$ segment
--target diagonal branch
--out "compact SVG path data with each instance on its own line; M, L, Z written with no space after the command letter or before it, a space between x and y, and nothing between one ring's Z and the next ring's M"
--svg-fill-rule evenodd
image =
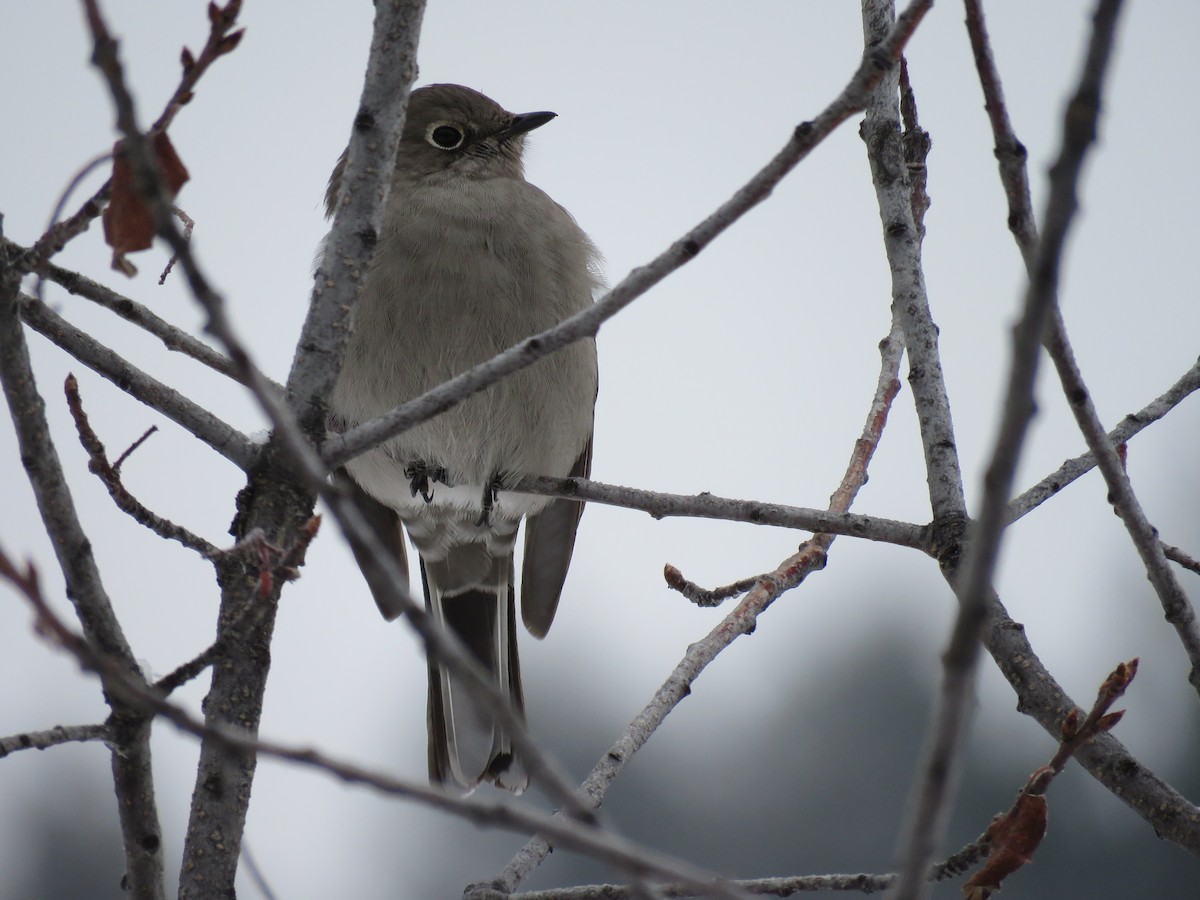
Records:
M1108 488L1109 497L1131 537L1168 620L1174 627L1192 664L1188 682L1200 693L1200 626L1191 603L1167 561L1164 549L1135 495L1125 469L1103 427L1075 359L1057 303L1055 283L1048 288L1054 309L1045 342L1076 421ZM1035 274L1039 265L1037 228L1032 216L1025 155L1009 119L979 0L967 0L967 24L997 148L1001 180L1008 198L1010 228L1028 268ZM1087 68L1096 70L1093 78L1082 83L1067 112L1065 141L1084 147L1095 139L1104 57L1096 58L1094 49L1089 52ZM1065 198L1056 218L1047 210L1047 230L1067 228L1060 220L1074 211L1074 195ZM1095 14L1096 28L1118 14L1101 3Z
M1198 359L1168 390L1137 412L1127 415L1106 437L1113 446L1124 444L1148 426L1162 418L1190 395L1200 389L1200 359ZM1015 522L1096 466L1095 456L1089 452L1065 461L1059 468L1017 497L1009 505L1009 522Z
M243 470L249 469L257 457L260 448L243 434L201 406L134 366L118 354L57 315L45 304L23 293L19 299L21 316L24 322L81 362L145 405L163 414Z
M212 559L220 552L217 547L185 528L155 514L133 496L123 484L116 466L109 463L105 447L91 427L83 407L75 375L67 375L65 389L69 409L74 420L80 441L90 459L89 469L97 475L118 507L140 524L167 540L176 540L184 546L197 552L206 559Z
M831 534L817 534L772 572L762 576L752 590L706 637L689 646L685 655L652 698L585 778L580 787L592 805L600 806L607 791L625 765L687 694L702 671L727 647L741 635L754 632L758 618L781 594L799 585L811 572L824 568L827 551L835 536ZM849 508L867 477L867 467L882 435L890 407L899 389L898 373L903 347L896 329L880 343L881 367L877 385L862 434L856 444L842 481L831 498L830 510L844 512ZM552 837L542 832L529 841L490 882L469 886L466 896L483 900L494 890L511 892L553 851Z
M1200 575L1200 560L1187 553L1178 547L1163 543L1163 551L1167 559L1169 559L1194 572Z
M158 338L167 349L184 354L213 370L237 381L239 376L228 358L182 329L163 319L143 305L77 272L47 262L41 272L47 279L58 284L70 294L83 297L107 309ZM10 252L28 252L18 245L7 242ZM277 387L282 392L282 386Z
M138 900L163 900L164 892L160 834L150 764L149 738L151 717L141 714L123 701L120 688L124 684L146 685L140 672L118 656L104 656L109 662L108 669L101 679L105 700L113 711L103 730L103 737L109 749L126 860L125 885ZM43 635L56 623L61 624L49 609L42 595L37 569L29 562L21 571L0 547L0 575L28 600L36 612L35 630ZM94 730L95 726L85 726L69 731L61 727L40 735L18 735L4 742L15 741L15 746L4 748L4 753L33 746L43 747L69 740L86 740L101 737ZM75 635L75 641L90 654L101 655L94 642ZM131 792L147 791L146 796Z
M1110 501L1121 518L1145 567L1148 579L1158 596L1167 620L1175 629L1191 664L1188 680L1196 691L1200 693L1200 626L1193 607L1168 561L1157 531L1149 521L1134 492L1125 468L1108 439L1074 357L1061 317L1056 308L1052 328L1046 343L1057 370L1072 411L1108 487Z
M47 730L23 733L0 737L0 758L22 750L30 749L43 750L69 742L110 741L112 732L107 724L92 724L90 725L56 726Z
M888 36L867 54L842 92L817 117L798 126L785 146L774 157L724 204L647 264L637 268L589 308L526 340L380 417L327 439L323 454L328 467L335 468L453 406L473 394L575 341L595 336L604 323L674 271L688 263L737 220L768 197L778 183L849 117L863 109L875 85L898 57L933 1L914 0L900 17Z

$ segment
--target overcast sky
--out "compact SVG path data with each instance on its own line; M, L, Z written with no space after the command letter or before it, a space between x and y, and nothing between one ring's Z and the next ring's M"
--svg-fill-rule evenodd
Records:
M888 332L890 289L866 156L853 119L822 145L756 211L601 331L594 475L599 481L825 507L861 427L878 371L877 342ZM859 62L862 42L858 4L820 0L728 4L623 0L600 4L429 2L420 48L421 83L456 81L483 91L514 112L553 109L560 117L530 138L527 175L573 213L603 251L610 283L651 258L722 202L839 92ZM192 177L177 201L196 222L193 244L262 367L282 381L307 304L327 174L347 141L370 39L370 2L249 0L242 47L212 68L171 133ZM1097 150L1085 173L1083 209L1069 246L1060 301L1081 366L1108 427L1161 393L1196 359L1200 324L1195 271L1198 124L1191 87L1200 5L1175 0L1126 8ZM521 644L531 725L566 692L607 747L683 654L725 611L698 611L662 586L663 562L710 586L773 568L804 536L746 525L670 520L594 506L586 513L559 617L547 640ZM941 342L971 510L977 507L1022 281L958 3L943 0L920 28L907 54L923 126L932 134L925 272ZM210 570L189 552L155 539L115 509L87 468L61 397L64 374L75 371L95 428L115 452L156 423L161 431L124 466L129 489L160 512L223 544L242 474L33 334L29 339L59 449L117 610L138 656L159 676L210 643L217 597ZM1082 703L1117 660L1144 657L1121 737L1153 767L1173 764L1172 720L1197 713L1184 684L1186 664L1094 473L1021 523L1006 541L997 588L1046 664ZM281 605L262 731L420 780L425 773L425 663L404 622L384 624L330 522ZM955 604L931 561L918 554L839 538L826 570L771 608L756 633L718 660L654 742L667 749L754 730L772 704L772 678L795 690L884 633L925 649L919 663L932 684ZM110 99L90 65L85 28L75 4L37 3L0 13L1 209L8 238L34 241L73 172L114 140ZM395 897L387 885L422 878L423 854L395 852L413 829L435 829L484 877L508 857L472 849L480 834L273 763L261 765L247 834L281 897ZM1089 3L1012 0L987 6L1014 127L1028 148L1037 210L1086 33ZM7 590L0 595L0 733L99 720L105 713L95 682L31 635L29 610ZM1133 483L1164 539L1197 550L1199 401L1194 398L1130 446ZM105 3L146 124L176 85L180 46L200 47L206 30L202 1ZM46 296L65 316L247 432L262 420L242 391L52 285ZM930 516L910 394L904 387L856 511L925 523ZM111 796L71 786L109 766L100 747L70 747L0 761L0 805L11 808L62 797L111 815ZM58 258L194 331L202 320L178 276L159 288L160 250L140 255L135 281L110 272L98 225ZM0 546L39 561L47 591L67 609L10 430L0 427ZM1018 483L1025 488L1084 447L1047 366L1039 382L1040 413ZM163 727L155 745L170 872L177 867L197 748ZM1051 743L1013 712L1012 692L988 664L981 680L979 734L1019 734L1021 751L1037 764ZM0 847L21 849L20 826L0 819ZM680 757L661 749L647 764L678 769ZM180 693L197 710L203 683ZM1130 813L1120 826L1148 830Z

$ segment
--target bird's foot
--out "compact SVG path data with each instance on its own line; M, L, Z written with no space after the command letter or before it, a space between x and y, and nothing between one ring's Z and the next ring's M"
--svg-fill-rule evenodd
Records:
M481 504L482 508L480 519L476 522L476 527L490 527L490 518L496 504L498 492L502 485L502 477L498 473L490 482L485 485Z
M432 483L448 484L446 471L444 467L438 466L431 466L422 461L418 461L404 468L404 474L410 481L411 495L415 496L419 493L427 504L433 500Z

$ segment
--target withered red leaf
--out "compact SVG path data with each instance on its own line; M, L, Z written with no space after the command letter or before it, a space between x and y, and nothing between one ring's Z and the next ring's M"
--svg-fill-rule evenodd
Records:
M128 275L134 274L137 270L125 258L126 254L150 248L155 232L155 228L152 214L137 188L132 171L121 143L115 145L109 202L102 216L105 241L113 250L113 268ZM151 149L157 160L169 197L173 198L189 177L188 173L165 132L152 136Z
M1047 806L1044 796L1023 793L1011 809L994 820L986 831L992 848L987 863L964 884L963 891L968 900L984 900L1000 890L1003 879L1029 863L1046 832Z

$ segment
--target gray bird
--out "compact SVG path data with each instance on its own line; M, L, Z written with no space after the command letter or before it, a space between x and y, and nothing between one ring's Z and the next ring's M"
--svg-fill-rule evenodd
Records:
M364 284L342 370L331 397L331 427L339 431L370 420L590 305L601 285L597 250L567 211L523 177L524 135L554 118L554 112L511 114L481 93L459 85L439 84L417 89L411 96L375 258ZM401 522L418 551L427 609L458 636L495 678L516 709L523 710L514 609L514 549L519 523L525 519L525 545L521 584L521 616L529 632L541 639L552 623L572 553L582 505L503 490L519 474L589 475L597 372L594 341L570 345L347 464L337 477L361 500L381 538L407 572ZM528 785L528 773L493 715L478 713L467 694L470 688L430 659L428 701L430 778L469 789L484 781L518 792ZM345 153L331 176L325 202L330 216L337 206ZM401 612L376 595L382 615L391 620Z

